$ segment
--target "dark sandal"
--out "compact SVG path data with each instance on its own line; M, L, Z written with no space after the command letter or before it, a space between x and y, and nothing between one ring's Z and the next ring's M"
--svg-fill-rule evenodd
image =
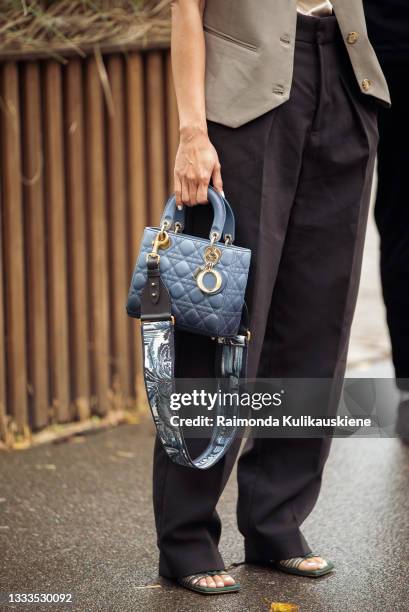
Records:
M299 567L304 560L314 557L320 556L314 553L308 553L307 555L279 561L273 561L273 567L278 570L294 575L310 577L319 577L327 574L333 571L335 566L331 561L326 561L326 564L323 568L315 570L307 570L299 569Z
M223 570L215 570L213 571L208 571L201 573L194 574L177 579L178 583L185 588L204 595L214 595L235 592L239 591L241 587L240 583L235 582L235 584L222 587L213 587L203 586L196 584L202 579L210 576L221 575L225 575L228 573Z

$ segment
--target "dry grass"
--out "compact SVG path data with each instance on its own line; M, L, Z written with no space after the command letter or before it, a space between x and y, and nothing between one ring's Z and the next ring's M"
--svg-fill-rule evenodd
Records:
M75 52L81 55L90 47L97 45L121 45L125 47L131 45L150 46L167 44L170 36L170 0L0 0L0 56L12 53L20 54L41 53L49 55L64 54L64 52Z

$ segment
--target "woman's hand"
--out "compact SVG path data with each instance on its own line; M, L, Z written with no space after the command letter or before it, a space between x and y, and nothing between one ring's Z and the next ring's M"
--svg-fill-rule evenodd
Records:
M178 208L183 204L191 206L206 203L208 186L211 178L215 189L221 192L223 188L221 173L221 168L216 150L209 139L206 130L199 128L182 128L180 134L180 142L175 161L174 176L174 191Z

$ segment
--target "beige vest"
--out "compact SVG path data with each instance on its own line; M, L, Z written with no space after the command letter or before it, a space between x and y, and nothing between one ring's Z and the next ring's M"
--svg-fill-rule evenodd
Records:
M204 16L204 26L206 45L206 75L205 79L206 115L208 119L232 127L237 127L280 105L289 99L292 79L297 9L297 0L206 0ZM361 92L378 99L386 105L390 104L388 87L376 56L367 36L362 0L331 0Z

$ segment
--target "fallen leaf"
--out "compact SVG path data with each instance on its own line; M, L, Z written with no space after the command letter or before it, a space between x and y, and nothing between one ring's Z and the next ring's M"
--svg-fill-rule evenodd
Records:
M272 602L271 605L270 612L299 612L300 608L297 604L280 602Z
M56 470L56 466L53 464L36 464L35 468L42 470L40 469L51 470Z

